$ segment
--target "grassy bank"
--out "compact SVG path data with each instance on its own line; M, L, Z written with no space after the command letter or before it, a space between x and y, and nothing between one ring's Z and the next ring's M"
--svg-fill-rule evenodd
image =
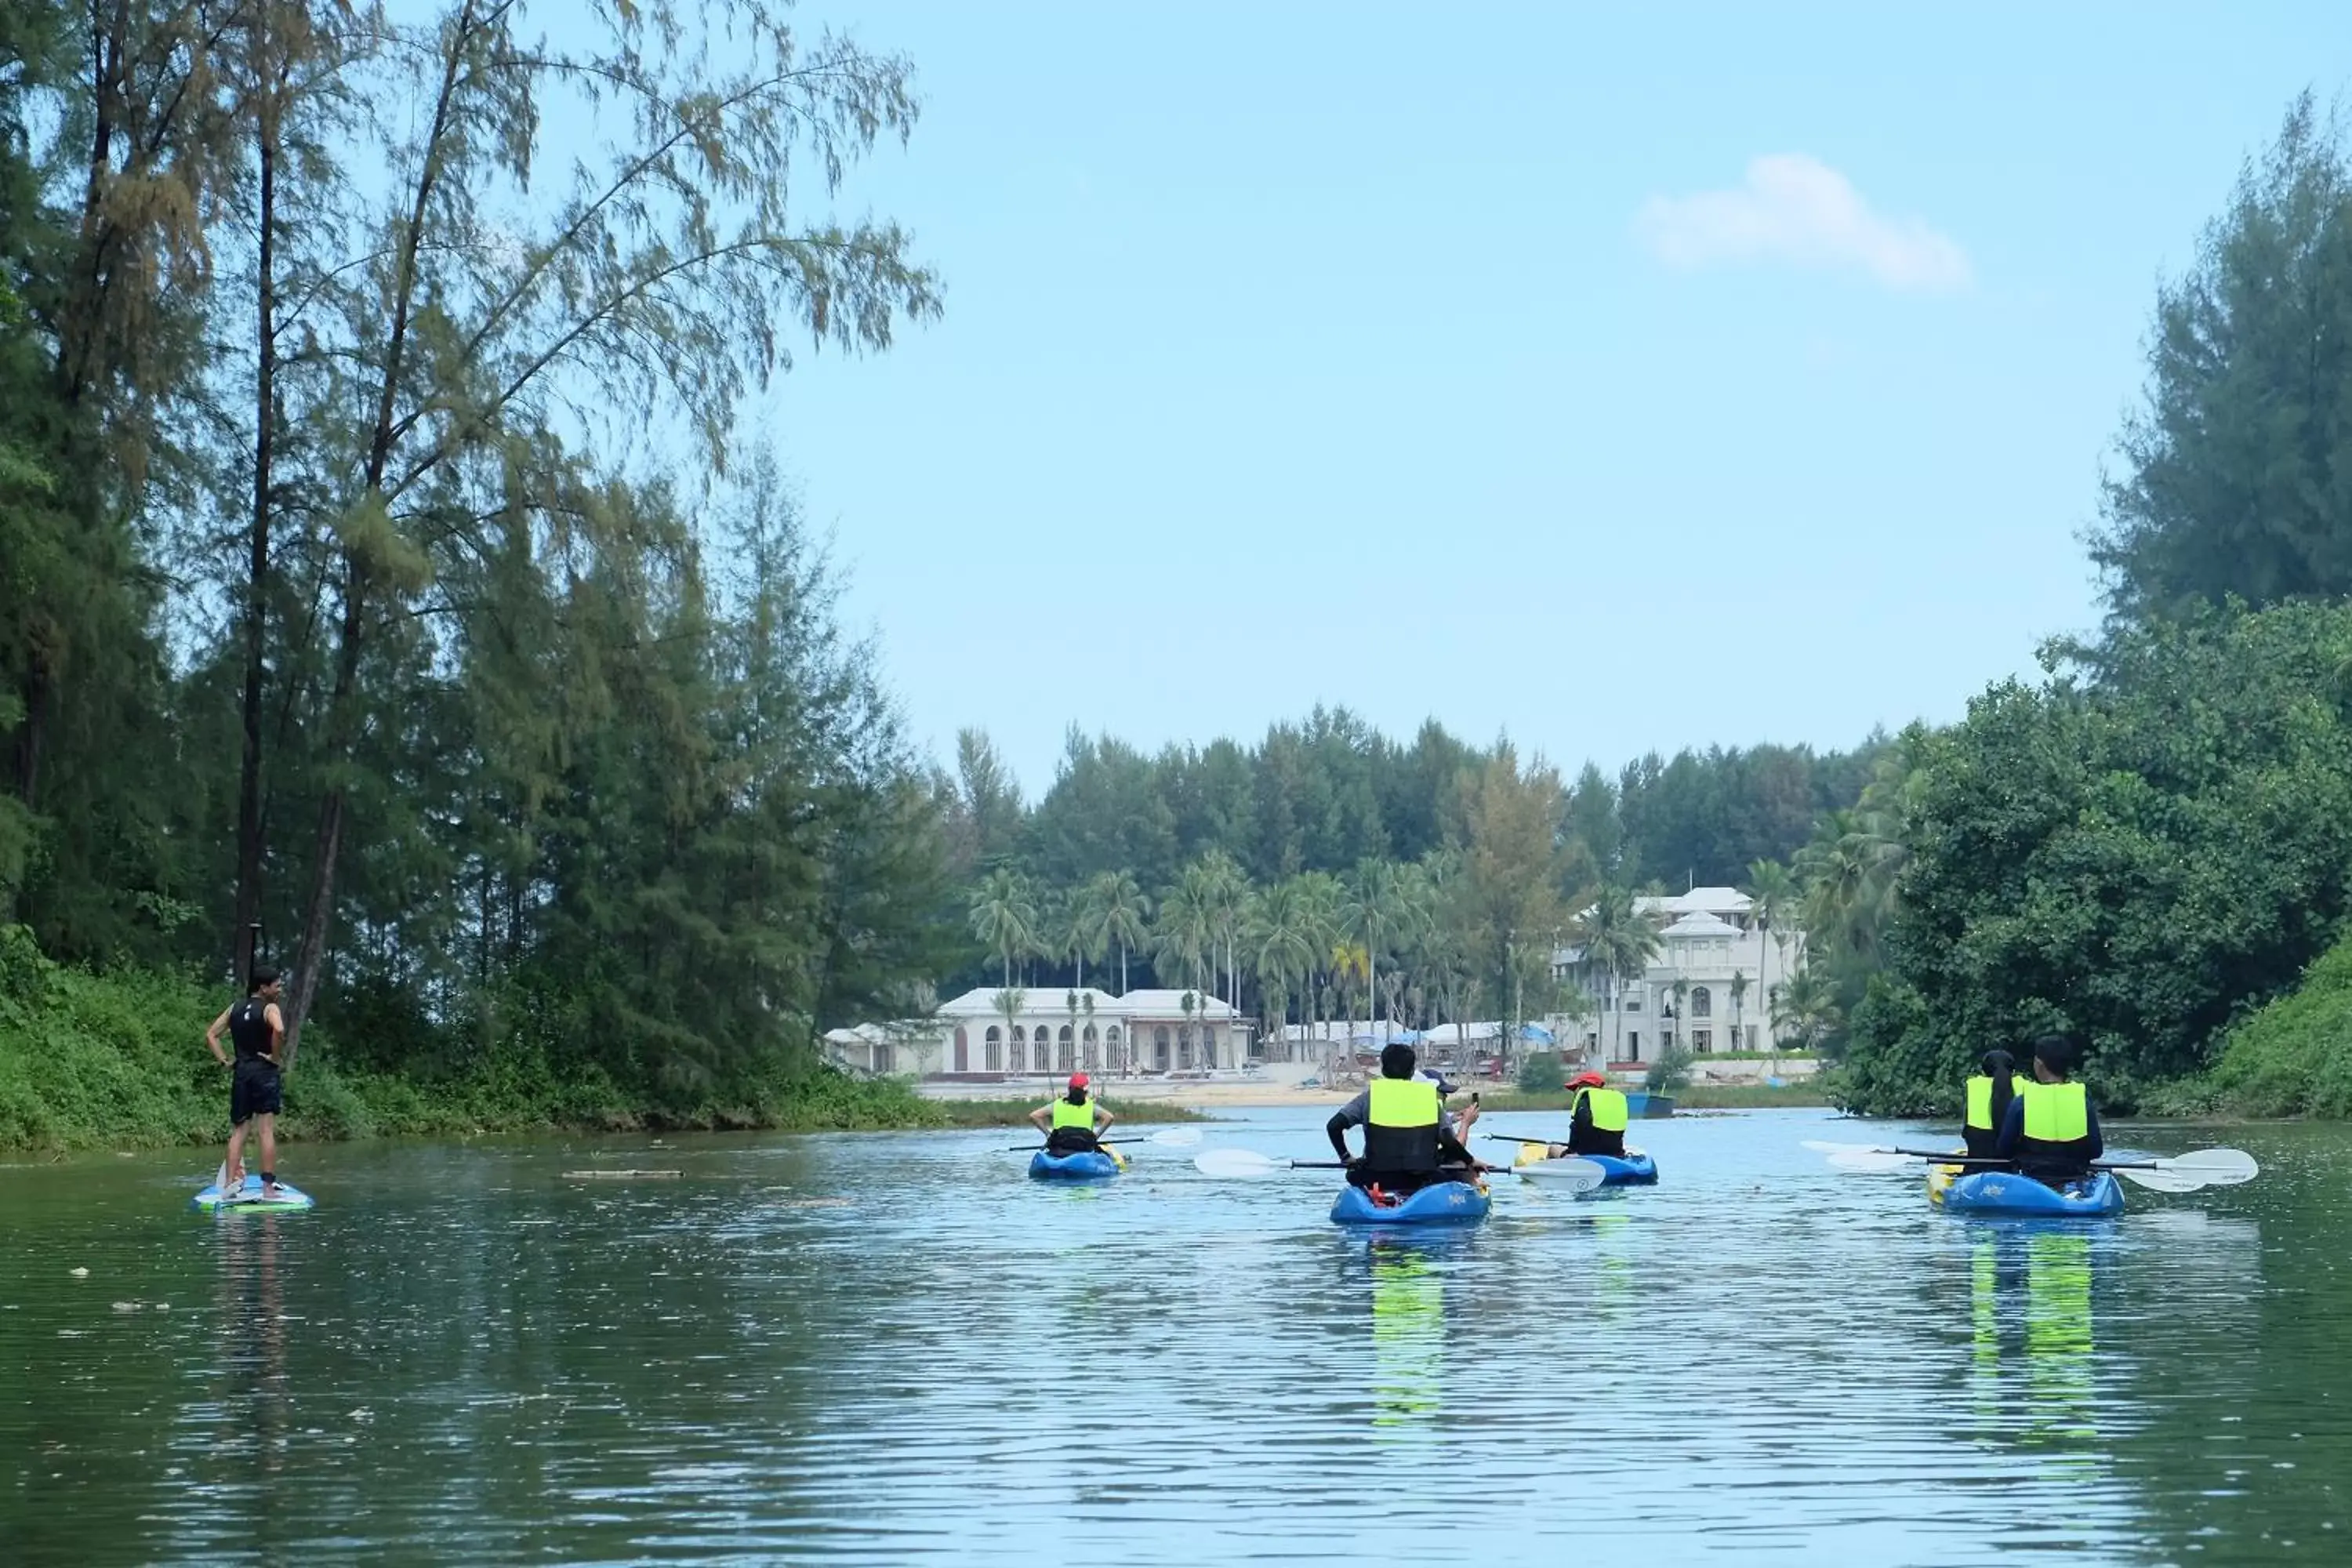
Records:
M463 1073L425 1079L351 1070L338 1064L331 1035L307 1029L296 1064L286 1075L281 1134L291 1140L334 1140L380 1136L457 1137L514 1131L761 1129L794 1131L1019 1126L1039 1100L940 1101L922 1099L905 1081L860 1081L812 1064L780 1068L769 1078L733 1083L694 1102L648 1105L593 1070L566 1076L536 1053L516 1049L485 1051ZM41 957L19 928L0 928L0 1149L49 1151L200 1145L226 1136L228 1076L203 1047L203 1030L227 1000L218 990L180 976L143 972L91 973L56 966ZM1157 1106L1129 1120L1191 1120L1191 1112Z

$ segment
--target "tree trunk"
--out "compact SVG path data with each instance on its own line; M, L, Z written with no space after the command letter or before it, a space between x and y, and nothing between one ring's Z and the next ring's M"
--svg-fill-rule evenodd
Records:
M243 736L238 795L236 872L234 924L241 945L259 913L263 870L261 794L263 695L276 405L274 241L278 118L275 82L264 96L257 122L258 219L255 467L247 599L244 615L245 667L241 710ZM239 973L239 988L247 984L248 975Z
M351 711L365 626L365 602L369 584L366 561L355 552L348 552L336 681L328 708L325 760L332 782L322 799L311 887L306 910L293 1003L285 1045L287 1066L290 1068L302 1028L316 994L331 923L336 867L347 796L340 773L353 743L354 721ZM441 170L441 141L447 129L474 20L473 4L468 0L450 34L432 125L423 149L415 194L400 245L391 323L367 462L357 499L364 505L380 498L394 436L394 413L417 282L417 259L425 224Z

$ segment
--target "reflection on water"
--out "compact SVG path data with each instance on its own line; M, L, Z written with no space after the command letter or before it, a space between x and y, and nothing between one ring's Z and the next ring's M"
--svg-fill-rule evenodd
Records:
M1093 1189L1029 1184L1001 1134L685 1140L658 1152L684 1178L658 1186L565 1180L567 1169L650 1165L645 1140L320 1150L305 1163L318 1211L205 1219L181 1206L202 1173L171 1160L102 1162L25 1173L0 1192L0 1562L302 1561L1023 1563L1082 1542L1089 1565L1563 1555L1741 1563L2302 1562L2351 1527L2336 1479L2350 1469L2352 1146L2337 1130L2262 1129L2240 1136L2273 1171L2253 1186L2171 1201L2140 1194L2120 1222L2079 1227L1965 1219L1931 1211L1916 1184L1834 1173L1796 1146L1820 1119L1780 1113L1645 1125L1667 1178L1656 1190L1589 1202L1506 1181L1486 1226L1427 1236L1359 1234L1328 1225L1327 1176L1213 1182L1174 1151L1143 1151L1129 1176ZM1289 1112L1212 1139L1313 1158L1320 1120Z
M1374 1234L1367 1242L1371 1289L1370 1321L1376 1426L1393 1427L1422 1423L1433 1416L1442 1406L1441 1368L1446 1331L1444 1277L1423 1245L1413 1238Z

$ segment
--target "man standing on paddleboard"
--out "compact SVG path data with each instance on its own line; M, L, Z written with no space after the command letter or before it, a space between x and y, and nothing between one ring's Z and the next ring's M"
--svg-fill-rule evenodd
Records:
M252 973L247 997L226 1009L206 1031L206 1045L215 1058L232 1070L231 1116L233 1126L219 1190L226 1200L244 1184L243 1148L249 1122L257 1122L260 1145L262 1196L266 1202L277 1199L274 1120L283 1101L278 1053L286 1030L280 1007L281 980L277 971L258 966ZM222 1050L221 1036L226 1030L236 1049L234 1062Z

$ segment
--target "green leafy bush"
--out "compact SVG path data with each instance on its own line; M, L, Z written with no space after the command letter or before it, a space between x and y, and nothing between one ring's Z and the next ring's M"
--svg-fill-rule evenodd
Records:
M1526 1058L1521 1066L1517 1079L1517 1090L1524 1094L1556 1094L1564 1089L1567 1076L1560 1058L1556 1053L1535 1053Z

